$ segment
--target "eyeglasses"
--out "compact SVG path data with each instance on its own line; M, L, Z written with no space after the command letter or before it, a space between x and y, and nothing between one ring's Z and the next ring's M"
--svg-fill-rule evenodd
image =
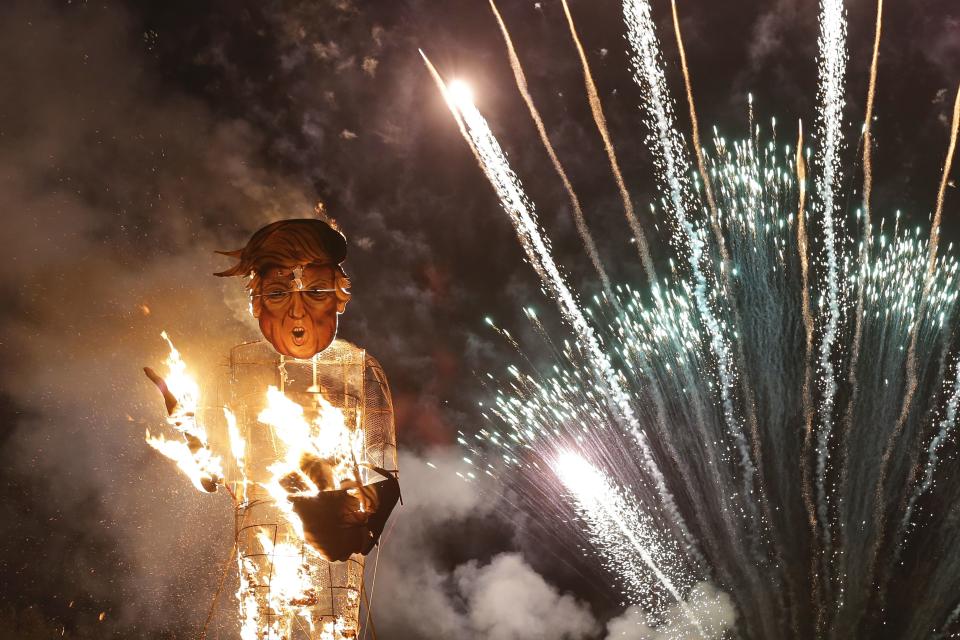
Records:
M299 293L305 295L308 301L317 302L323 302L329 299L336 291L336 289L298 289L290 290L284 289L261 294L252 294L252 298L262 298L264 303L273 307L279 307L283 306L291 300L294 293Z

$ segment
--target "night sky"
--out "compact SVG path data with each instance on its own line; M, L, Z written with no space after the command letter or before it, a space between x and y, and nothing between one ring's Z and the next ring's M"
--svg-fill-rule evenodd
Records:
M520 311L535 306L558 336L565 330L417 53L421 47L445 76L465 78L536 204L560 261L583 296L600 290L577 235L566 198L516 88L496 22L483 0L64 2L4 0L0 6L0 205L4 230L0 317L0 638L193 638L199 632L233 538L229 498L200 495L142 441L143 429L163 424L162 404L139 370L164 358L163 328L198 371L214 371L232 345L257 336L246 314L242 286L210 275L229 265L213 251L239 248L260 225L286 217L309 217L320 202L348 237L354 297L341 321L340 335L365 347L382 362L394 390L405 502L380 562L374 612L380 638L606 638L608 621L624 612L607 578L575 549L544 540L536 514L518 513L496 491L450 480L458 464L457 431L474 432L482 425L476 403L490 397L481 374L501 371L519 357L483 321L488 315L515 334L532 360L548 355ZM729 139L747 132L747 93L753 93L755 121L767 130L774 115L780 141L793 143L798 119L815 122L817 10L814 0L680 0L679 7L701 126L715 125ZM960 75L960 8L954 0L887 2L876 108L874 215L902 214L925 226L932 211L947 141L950 108ZM641 285L642 273L584 93L580 66L558 1L504 1L500 4L545 124L573 182L613 281ZM637 89L630 76L619 2L571 2L637 211L658 196ZM850 0L844 191L847 212L859 205L859 142L876 3ZM682 82L667 0L652 0L672 90L679 99ZM960 197L950 188L943 231L947 241L960 240ZM228 583L211 637L229 638L233 587ZM649 237L659 263L668 259L666 239L651 229Z

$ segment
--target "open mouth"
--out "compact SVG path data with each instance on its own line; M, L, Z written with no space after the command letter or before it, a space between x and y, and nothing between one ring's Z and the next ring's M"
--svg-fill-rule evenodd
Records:
M305 327L294 327L292 330L292 334L295 345L301 346L303 344L305 336Z

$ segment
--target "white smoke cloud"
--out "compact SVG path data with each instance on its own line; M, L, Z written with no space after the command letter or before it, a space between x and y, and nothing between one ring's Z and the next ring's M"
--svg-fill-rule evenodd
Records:
M620 616L608 622L606 640L681 640L706 638L723 638L725 632L733 628L736 620L736 613L732 600L729 595L707 582L700 582L688 595L685 605L696 620L703 633L691 622L690 618L677 603L669 608L655 620L639 607L631 606Z
M398 509L394 531L385 534L383 555L377 571L374 619L378 628L389 629L392 638L450 637L465 640L555 640L593 637L598 625L586 604L552 586L517 553L501 553L487 563L469 559L450 571L444 566L435 544L443 533L464 525L470 520L495 518L496 499L482 493L475 484L460 480L455 474L462 465L454 450L436 451L429 457L430 467L425 461L408 454L402 454L400 464L405 505ZM371 581L374 562L368 562L367 580Z
M470 625L477 636L488 640L553 639L568 638L572 639L589 637L597 626L589 609L571 595L560 593L531 568L518 553L505 553L495 557L488 565L480 566L476 561L460 566L456 571L456 580L459 591L466 601Z

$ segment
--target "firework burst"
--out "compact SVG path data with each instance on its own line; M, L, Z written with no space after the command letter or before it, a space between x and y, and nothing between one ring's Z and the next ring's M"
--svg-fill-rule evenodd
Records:
M960 401L960 371L955 340L960 274L950 249L937 253L944 189L954 150L951 143L931 231L905 227L898 214L872 221L867 166L864 208L845 211L840 187L846 27L842 2L824 0L821 9L819 118L815 151L779 142L772 134L765 144L754 130L745 141L730 142L716 134L704 150L695 129L696 178L677 125L648 2L626 0L624 14L634 78L644 92L644 110L664 204L654 214L667 220L676 257L669 278L657 279L649 268L650 288L609 285L580 217L577 225L605 290L586 304L568 284L528 198L489 127L464 90L449 90L431 68L478 162L501 200L530 262L573 332L567 341L548 336L531 310L527 315L556 351L551 370L511 367L496 387L486 429L461 439L476 467L517 486L530 505L550 504L571 535L598 554L615 579L625 604L640 605L655 615L672 606L704 637L720 637L726 630L699 626L696 611L684 605L697 584L709 579L731 594L739 616L738 633L746 637L920 637L949 632L959 617L960 561L951 551L960 540L960 490L936 483L945 448L951 449ZM891 613L889 591L925 590L920 608ZM517 80L543 139L547 136L530 98L504 23L500 20ZM600 134L608 140L588 69L583 57L588 96ZM812 196L807 203L807 163L812 156ZM696 128L696 114L684 59L691 118ZM574 42L579 46L570 11L565 5ZM873 59L869 105L876 84Z

